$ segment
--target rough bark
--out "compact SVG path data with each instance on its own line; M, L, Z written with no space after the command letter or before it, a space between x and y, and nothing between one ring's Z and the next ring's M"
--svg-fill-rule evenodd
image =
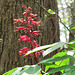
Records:
M19 55L18 53L19 49L25 47L23 46L27 46L23 44L18 42L17 40L19 36L20 35L24 33L20 32L14 32L14 28L13 21L14 18L22 18L23 16L21 15L23 11L23 9L21 7L22 4L26 4L24 5L32 7L33 11L33 13L35 13L39 15L38 18L38 20L40 20L43 22L41 23L42 25L40 28L38 27L33 28L37 30L40 29L41 31L41 35L40 35L38 40L37 41L40 45L44 45L52 43L59 41L59 30L58 19L56 15L48 15L47 19L45 21L45 19L44 15L47 14L44 9L39 6L34 0L30 1L32 0L1 0L0 3L1 3L0 6L0 29L1 37L3 40L0 44L0 74L1 74L9 70L18 66L23 66L27 64L35 64L34 59L30 59L28 58L26 59L20 56ZM53 10L57 13L57 4L56 0L39 0L37 1L41 4L47 9L51 8ZM56 50L55 52L50 55L51 56L57 52Z

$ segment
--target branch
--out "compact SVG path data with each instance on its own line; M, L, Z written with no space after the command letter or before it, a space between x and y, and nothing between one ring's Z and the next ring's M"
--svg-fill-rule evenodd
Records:
M72 31L69 31L69 29L62 21L60 17L57 13L55 13L59 19L62 24L63 26L64 24L64 27L68 30L73 37L74 35L70 32ZM52 14L50 13L49 13L43 5L40 5L38 1L36 0L35 1L36 3L45 10L48 14Z
M73 7L71 6L67 4L69 3L65 1L65 2L67 6L68 9L69 7L72 11Z

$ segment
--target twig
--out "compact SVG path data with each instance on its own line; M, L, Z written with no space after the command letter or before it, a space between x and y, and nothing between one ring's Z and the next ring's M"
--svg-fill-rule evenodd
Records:
M69 31L70 30L69 29L62 21L60 17L57 13L55 13L59 19L60 21L64 26L67 30L68 30L72 36L75 36L70 32L72 31ZM48 12L44 6L39 4L39 2L35 0L36 3L41 7L49 14L52 14Z
M69 5L68 4L66 1L67 0L65 0L65 2L67 6L68 9L69 7L72 11L73 7Z

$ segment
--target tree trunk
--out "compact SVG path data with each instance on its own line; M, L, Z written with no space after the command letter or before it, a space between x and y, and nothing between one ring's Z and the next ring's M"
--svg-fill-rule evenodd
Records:
M75 27L75 0L74 1L72 4L72 8L73 7L71 10L72 18L72 25L70 25L70 29L71 28ZM71 33L73 34L69 34L69 41L75 40L75 29L73 30L71 30ZM73 65L75 62L74 61L70 61L70 65Z
M58 20L59 22L57 15L53 14L53 16L51 13L51 15L45 12L44 16L46 13L48 16L45 21L45 23L43 27L43 33L42 38L43 36L43 42L42 43L43 45L48 44L50 44L51 42L51 44L59 41L59 35L60 37L59 32L59 27ZM58 14L57 1L55 0L44 0L45 5L44 5L47 10L50 9L51 9ZM58 52L58 50L53 52L50 54L50 58L51 57ZM51 74L54 75L60 75L60 72L56 72L58 73ZM47 58L49 58L49 56L44 57ZM46 39L46 40L45 41L45 39Z
M73 7L71 10L72 18L72 25L70 25L70 29L71 28L75 27L75 0L74 1L72 4L72 8ZM71 33L74 35L69 34L71 35L69 36L69 38L70 36L69 41L75 40L75 29L73 30L71 30Z
M48 13L48 16L45 21L45 14L47 14L45 10L36 3L35 0L31 1L32 0L1 0L0 9L1 13L0 11L0 29L1 37L3 40L0 44L0 74L1 74L9 70L18 66L23 66L27 64L35 64L34 59L26 58L26 59L22 57L18 54L19 49L24 47L25 46L27 45L22 45L24 44L18 42L17 40L20 34L21 36L22 32L21 33L17 32L14 32L14 30L13 19L17 18L21 18L23 17L22 15L23 9L21 7L22 4L26 4L24 5L32 7L33 11L33 13L35 13L39 15L38 17L39 18L37 19L42 21L42 24L40 28L39 27L33 28L37 30L40 29L41 31L41 35L40 35L38 40L37 41L40 45L44 45L52 43L59 41L59 30L58 17L55 15L49 15ZM57 8L57 4L56 0L38 0L38 3L42 5L47 9L49 9L49 8L56 12L56 14L58 10ZM51 53L50 57L51 56L57 52L56 50L55 52ZM40 58L39 60L41 60Z

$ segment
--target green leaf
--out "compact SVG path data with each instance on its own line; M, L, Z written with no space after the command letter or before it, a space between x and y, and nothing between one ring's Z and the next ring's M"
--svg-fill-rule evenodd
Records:
M69 60L69 58L66 58L66 59L59 61L55 62L56 65L63 66L68 64ZM55 55L52 57L61 57L66 55L66 52L60 52ZM67 54L67 56L68 56L68 55ZM71 57L71 56L70 55L70 57Z
M71 73L71 75L75 75L75 68Z
M45 15L45 20L47 17L47 15Z
M21 71L22 67L20 67L16 69L11 75L19 75L17 74Z
M37 65L33 65L21 71L18 75L23 75L21 74L28 75L39 75L41 70L41 67Z
M41 75L43 74L38 74Z
M46 66L51 65L53 64L50 62L46 62L44 63L40 63L38 64L48 65Z
M65 19L67 18L63 18L61 21L66 24L69 22ZM64 26L64 28L65 28L65 27Z
M52 57L44 60L38 63L39 64L44 64L45 65L47 63L54 62L66 59L72 57L68 55L64 55L66 56L58 57Z
M45 56L59 48L62 48L63 47L65 43L63 42L58 42L57 44L50 48L46 50L43 54L43 56Z
M0 43L2 40L3 39L0 39Z
M75 40L72 40L72 41L67 44L75 44Z
M53 10L49 9L48 8L48 12L51 14L55 14L55 12Z
M75 68L73 68L61 74L62 75L75 75Z
M68 65L69 61L69 58L59 61L55 62L56 65L61 66ZM62 74L64 71L65 70L61 70Z
M63 70L73 68L75 68L75 66L70 65L66 65L64 66L63 66L53 69L46 73L46 74L50 74Z
M50 68L55 68L60 67L58 65L54 64L49 64L51 65L47 65L45 68L45 72Z
M69 31L75 29L75 27L71 28L70 27Z
M3 74L4 75L10 75L19 67L15 68Z
M75 40L73 40L67 44L70 48L75 49Z
M55 57L61 57L67 54L65 53L67 52L60 52L52 56Z
M47 66L45 68L45 72L51 67Z
M55 68L59 67L59 66L55 64L51 64L45 67L45 72L49 71L47 70L51 68Z
M23 67L19 67L10 75L19 75L19 74L23 68L24 69L25 69L29 67L28 65L27 65Z
M71 1L73 0L68 0Z
M75 58L73 58L69 61L75 61Z
M54 43L54 44L47 45L39 47L36 48L30 51L28 51L28 53L23 56L25 56L34 52L46 49L51 47L57 44L58 43Z

